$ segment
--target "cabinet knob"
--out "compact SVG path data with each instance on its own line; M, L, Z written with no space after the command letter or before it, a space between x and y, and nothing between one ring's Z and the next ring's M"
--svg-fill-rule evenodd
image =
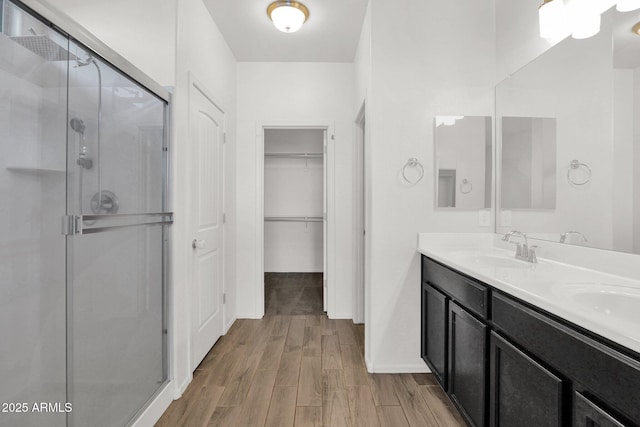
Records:
M203 249L206 247L206 243L205 240L194 239L192 242L192 248L195 249Z

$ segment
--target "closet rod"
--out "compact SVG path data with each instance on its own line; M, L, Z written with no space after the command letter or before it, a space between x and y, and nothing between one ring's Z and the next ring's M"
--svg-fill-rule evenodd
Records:
M321 158L324 156L323 153L265 153L265 157L291 158Z
M322 222L324 218L320 217L265 217L264 219L265 221L278 222Z

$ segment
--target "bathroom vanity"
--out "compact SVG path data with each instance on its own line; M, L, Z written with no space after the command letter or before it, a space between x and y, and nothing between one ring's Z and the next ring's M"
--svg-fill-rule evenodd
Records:
M638 280L601 272L544 258L535 264L513 259L512 250L501 247L496 236L472 237L467 242L463 234L452 238L442 234L421 234L418 250L421 254L421 356L470 426L640 426L640 327L638 317L640 285Z

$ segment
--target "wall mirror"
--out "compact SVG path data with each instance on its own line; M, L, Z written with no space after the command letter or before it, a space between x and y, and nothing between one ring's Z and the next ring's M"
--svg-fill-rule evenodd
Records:
M640 36L632 32L632 28L640 19L637 14L619 12L613 9L603 14L600 34L588 39L576 40L568 37L496 86L497 144L497 233L504 233L516 229L527 233L529 237L632 253L640 253ZM532 140L530 145L513 137L516 132L535 132L535 127L556 138ZM521 176L523 164L527 173Z
M554 209L556 201L556 118L520 117L502 117L501 122L502 147L501 152L501 205L503 209Z
M478 210L491 208L492 170L492 118L487 116L435 116L435 165L436 177L435 202L438 209Z

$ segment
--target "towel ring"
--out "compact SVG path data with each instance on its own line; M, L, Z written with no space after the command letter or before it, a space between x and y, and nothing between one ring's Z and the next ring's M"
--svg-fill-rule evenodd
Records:
M577 160L573 160L570 162L570 166L567 172L567 178L570 183L577 186L581 186L587 184L591 178L592 172L589 166ZM573 172L582 168L586 171L586 178L582 181L576 181L573 177L572 172Z
M468 194L472 192L473 188L472 184L467 178L463 179L460 185L460 192L463 194Z
M409 158L407 162L404 166L402 171L402 175L405 181L410 184L417 184L424 176L424 169L422 165L418 160L417 158ZM420 176L414 181L412 181L407 177L406 172L408 167L417 167L419 168Z

